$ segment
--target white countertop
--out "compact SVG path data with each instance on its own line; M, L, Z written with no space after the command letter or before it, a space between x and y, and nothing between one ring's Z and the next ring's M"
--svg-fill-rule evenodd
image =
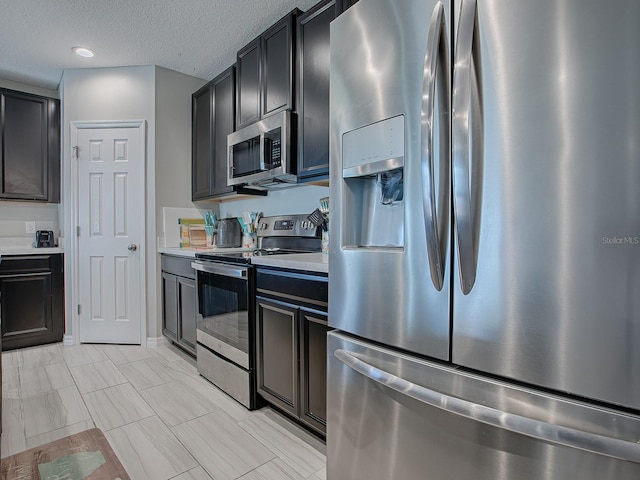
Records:
M0 256L23 255L53 254L56 253L64 253L64 249L62 247L46 248L37 248L25 246L12 246L4 247L0 246Z
M233 248L209 248L205 249L201 248L196 249L192 248L164 247L158 249L158 253L186 257L190 258L194 258L197 252L202 253L231 253L247 251L248 252L255 250L255 248L246 249L241 247Z
M251 262L254 265L260 265L284 268L317 272L324 273L328 273L328 256L321 253L303 253L301 254L271 255L267 256L252 257Z
M321 253L303 253L299 254L272 255L264 256L255 256L251 258L251 264L256 265L272 266L276 267L317 272L324 273L328 273L328 256ZM162 247L158 249L159 253L164 254L193 258L195 257L196 252L221 253L250 252L256 249L230 248L219 248L203 249L181 248Z

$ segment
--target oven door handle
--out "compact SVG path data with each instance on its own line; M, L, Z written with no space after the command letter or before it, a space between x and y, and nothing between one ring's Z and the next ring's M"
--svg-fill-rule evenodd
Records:
M247 279L247 268L239 267L235 267L219 264L200 262L196 261L191 263L192 268L197 271L214 274L235 278Z

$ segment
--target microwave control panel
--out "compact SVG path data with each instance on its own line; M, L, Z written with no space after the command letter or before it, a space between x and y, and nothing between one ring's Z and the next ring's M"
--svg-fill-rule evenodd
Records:
M269 136L265 135L266 159L265 163L269 164L270 168L275 168L281 166L281 142L280 129L278 129L274 132L268 132L271 134Z

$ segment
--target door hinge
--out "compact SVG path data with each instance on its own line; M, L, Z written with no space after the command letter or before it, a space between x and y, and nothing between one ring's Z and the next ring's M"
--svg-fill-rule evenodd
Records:
M78 159L79 155L79 147L77 146L73 146L72 149L72 156L77 159Z
M76 236L79 237L80 237L80 226L77 226L76 229Z
M81 313L81 306L79 303L77 306L77 314L80 315Z

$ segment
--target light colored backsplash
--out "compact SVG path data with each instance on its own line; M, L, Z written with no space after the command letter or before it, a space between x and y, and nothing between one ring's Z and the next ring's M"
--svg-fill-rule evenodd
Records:
M270 191L267 197L256 196L239 200L220 202L220 218L241 216L243 212L263 212L263 216L269 216L287 214L310 214L320 206L319 201L320 198L329 196L329 187L317 186L303 186L305 185Z
M26 222L35 222L35 230L53 230L56 239L60 234L58 215L58 210L59 206L56 204L33 204L24 202L0 202L0 237L27 238L33 238L35 234L26 232Z

